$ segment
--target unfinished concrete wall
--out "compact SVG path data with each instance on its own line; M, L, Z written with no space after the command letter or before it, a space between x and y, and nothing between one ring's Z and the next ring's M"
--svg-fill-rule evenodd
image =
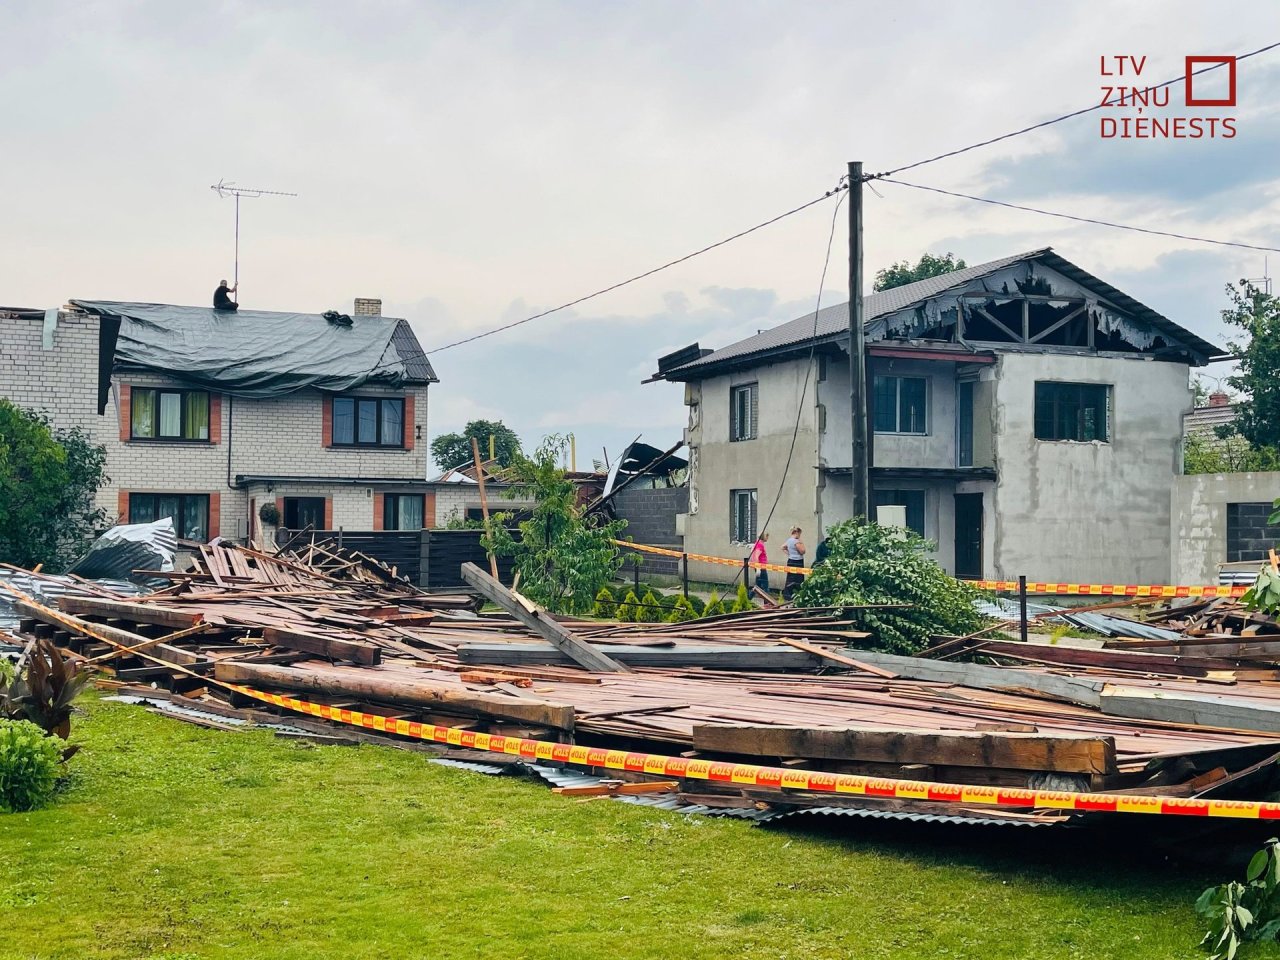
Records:
M781 494L769 528L773 544L771 555L776 557L790 527L797 524L813 534L817 518L816 472L818 435L814 384L810 381L800 413L800 425L784 487L783 478L809 362L807 358L760 366L749 371L711 378L701 383L701 388L690 391L694 400L687 437L690 448L690 511L684 522L684 544L688 552L739 560L749 553L751 544L730 542L730 490L749 489L757 491L757 530L761 528L781 487ZM758 428L756 439L730 442L730 387L751 382L758 383ZM691 577L725 583L735 576L731 567L691 563Z
M677 531L677 516L688 511L688 487L642 488L633 485L617 494L613 501L616 516L627 521L628 525L623 535L638 543L678 550L683 550L683 538ZM646 574L675 575L679 573L679 560L645 553L642 557L642 576Z
M1081 582L1160 583L1169 573L1170 490L1180 471L1182 417L1192 406L1187 365L1135 357L1002 352L995 376L995 442L999 476L991 509L994 523L987 526L995 574L1011 580L1021 574L1037 579ZM1052 381L1107 384L1112 386L1109 442L1037 441L1034 424L1035 382Z
M1171 543L1170 582L1177 584L1209 584L1217 582L1219 564L1228 562L1228 524L1231 504L1269 503L1280 497L1280 472L1258 472L1254 473L1210 474L1177 477L1173 483L1170 536Z

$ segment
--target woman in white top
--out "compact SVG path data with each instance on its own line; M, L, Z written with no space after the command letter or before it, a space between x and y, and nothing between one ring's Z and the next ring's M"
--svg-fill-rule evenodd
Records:
M787 567L804 567L805 545L801 539L802 531L800 527L793 527L790 532L790 536L784 544ZM786 600L791 600L796 590L803 582L804 576L797 572L788 571L785 581L783 595Z

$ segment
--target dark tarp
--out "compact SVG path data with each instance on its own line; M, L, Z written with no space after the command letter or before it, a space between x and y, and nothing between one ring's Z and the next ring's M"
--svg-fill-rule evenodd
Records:
M321 315L243 310L225 313L210 308L139 303L73 300L74 305L99 316L120 318L120 327L115 352L116 363L166 372L200 386L243 397L267 398L283 396L307 387L336 392L354 389L368 382L399 388L407 376L405 362L392 339L401 320L378 316L352 316L350 327L328 322Z

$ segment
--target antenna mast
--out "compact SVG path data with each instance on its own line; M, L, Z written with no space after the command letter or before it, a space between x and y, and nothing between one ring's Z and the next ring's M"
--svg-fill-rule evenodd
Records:
M234 265L234 288L238 289L238 261L240 210L240 197L253 198L268 196L297 197L296 193L255 188L247 188L239 186L233 181L229 182L221 178L217 184L212 185L210 189L216 192L221 199L230 196L235 198L235 242Z

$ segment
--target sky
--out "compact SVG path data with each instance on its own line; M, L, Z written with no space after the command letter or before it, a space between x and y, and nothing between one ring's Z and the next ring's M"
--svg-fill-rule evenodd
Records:
M7 0L0 77L5 188L0 198L0 304L46 307L77 298L202 304L233 267L233 203L208 189L220 179L297 194L241 202L240 300L247 308L303 311L350 308L354 297L382 297L385 314L409 318L441 379L430 395L429 435L458 430L471 418L501 419L532 446L548 433L575 433L580 469L640 435L662 449L677 441L686 418L679 385L642 384L662 354L694 342L717 348L815 309L830 236L833 244L822 303L846 300L847 227L829 200L702 256L572 309L460 347L434 349L577 298L700 248L816 198L835 185L851 159L878 173L1095 104L1121 78L1100 76L1102 57L1145 56L1138 86L1182 76L1185 55L1242 54L1280 39L1280 6L1269 0L1221 5L1198 2L1058 4L1049 16L1022 2L553 2L72 2ZM1172 87L1172 107L1144 114L1234 117L1236 137L1193 140L1102 138L1098 111L901 174L915 183L1174 232L1279 248L1280 48L1238 64L1236 108L1178 108L1183 90ZM1226 283L1264 275L1264 253L1082 225L878 183L865 199L867 285L877 268L927 252L952 252L972 263L1047 246L1204 337L1222 344ZM1197 94L1220 95L1221 71Z

